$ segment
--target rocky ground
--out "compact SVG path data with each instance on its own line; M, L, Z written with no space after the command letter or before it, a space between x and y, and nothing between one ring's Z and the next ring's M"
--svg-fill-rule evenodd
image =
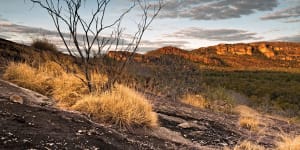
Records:
M265 118L264 122L268 122L271 127L265 127L264 132L258 133L254 133L242 128L237 125L238 116L200 110L174 101L148 94L146 94L148 98L152 100L155 110L159 114L160 127L153 129L143 129L139 128L125 129L121 129L116 126L92 122L89 118L77 112L64 111L57 108L53 105L53 100L37 93L17 86L6 81L0 80L0 149L100 149L221 149L225 146L231 147L243 140L257 141L262 145L271 148L274 146L274 141L277 137L275 133L282 131L293 134L300 134L300 127L278 119L270 118Z

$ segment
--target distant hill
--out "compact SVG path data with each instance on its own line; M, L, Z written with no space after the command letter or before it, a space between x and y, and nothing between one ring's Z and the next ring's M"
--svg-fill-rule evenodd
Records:
M227 44L219 44L219 45L200 48L190 51L188 51L178 48L170 46L157 49L149 52L143 55L141 54L136 54L133 60L139 61L143 61L148 62L157 60L158 57L169 55L178 56L196 63L201 63L206 65L219 66L242 67L300 67L300 43L282 42L257 42L255 43L249 43ZM113 51L109 52L109 56L122 60L126 59L126 52L119 52Z

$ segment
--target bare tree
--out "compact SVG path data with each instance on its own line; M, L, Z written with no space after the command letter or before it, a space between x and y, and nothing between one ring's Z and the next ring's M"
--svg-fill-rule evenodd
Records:
M138 49L142 38L145 32L149 27L149 26L160 11L162 7L162 0L131 0L127 1L132 4L109 23L104 20L108 18L108 10L111 0L94 0L95 4L95 10L91 11L91 15L88 20L82 13L84 6L87 2L86 0L31 0L34 4L38 4L42 8L46 10L51 17L58 33L68 52L72 57L79 58L82 65L85 76L83 80L91 93L93 90L93 85L91 79L91 71L94 66L92 64L92 60L104 58L99 56L110 50L119 50L131 52L131 54L121 65L116 77L121 73L126 65L132 58ZM141 14L139 14L140 20L136 23L137 27L135 32L125 38L123 33L125 29L122 25L122 21L130 12L140 10ZM108 85L115 84L116 79L109 80Z

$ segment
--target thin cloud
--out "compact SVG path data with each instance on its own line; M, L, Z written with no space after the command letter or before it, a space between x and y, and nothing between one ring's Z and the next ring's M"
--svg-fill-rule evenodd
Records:
M5 35L0 34L0 38L5 39L9 39L9 37Z
M185 41L179 41L181 40L175 41L169 41L161 40L153 41L146 40L142 41L143 46L144 45L149 45L149 46L153 45L151 46L155 45L168 46L172 45L173 46L182 46L186 44L189 44L189 42Z
M10 39L16 41L23 41L24 43L28 43L32 42L33 39L41 38L46 38L55 43L60 47L63 47L64 45L59 36L57 31L53 31L41 28L31 27L22 25L14 24L8 21L2 20L0 20L0 34L1 36L7 38L5 39ZM70 34L66 33L62 33L63 37L64 36L68 41L70 37ZM121 39L120 45L121 44L125 44L129 42L125 39ZM77 35L79 36L78 41L82 43L83 43L81 36L86 36L82 34ZM109 38L111 37L102 37L100 38L105 38L108 40L109 40L113 41L114 40ZM88 37L91 39L92 39L92 37ZM22 39L19 38L22 37Z
M275 41L280 41L295 42L300 42L300 33L295 35L282 37L275 39Z
M244 15L249 15L254 13L257 11L269 11L278 6L277 0L244 0L166 0L165 6L161 12L160 18L187 18L197 20L215 20L235 18L239 18Z
M299 22L300 16L300 5L298 6L290 7L288 8L273 12L262 17L260 18L263 20L269 20L286 19L290 19L284 22L290 23L295 22Z
M67 50L64 45L57 32L41 28L31 27L22 25L14 24L10 22L5 19L1 18L0 21L0 38L4 38L5 39L14 41L19 43L23 43L29 45L34 39L45 38L46 38L53 43L55 43L59 49L63 52L67 52ZM128 35L124 34L125 35L124 37L120 39L118 48L124 47L125 46L126 47L129 43L132 37ZM139 48L141 52L146 51L149 49L149 45L153 46L155 42L151 43L150 41L144 43L145 46L140 46L140 48ZM67 33L63 33L63 35L66 39L68 43L70 42L70 46L71 48L75 48L71 41L69 41L70 37L71 36ZM165 42L160 41L159 44L175 44L175 43L164 41ZM108 40L116 42L113 38L107 37L106 37L105 36L101 38L106 38L107 41ZM79 42L83 44L82 38L78 38ZM93 49L97 49L97 45L93 45ZM115 48L114 43L112 43L112 48ZM78 35L81 36L85 36L83 35ZM93 37L88 37L91 38Z
M300 22L300 18L298 19L288 19L287 21L283 21L286 23L295 23Z
M257 35L256 33L252 33L247 31L234 29L205 29L192 27L190 28L184 29L174 33L174 34L171 35L174 36L182 38L199 39L203 40L218 41L235 41L252 40L256 40L263 39L260 37L256 37ZM168 36L170 35L165 35Z

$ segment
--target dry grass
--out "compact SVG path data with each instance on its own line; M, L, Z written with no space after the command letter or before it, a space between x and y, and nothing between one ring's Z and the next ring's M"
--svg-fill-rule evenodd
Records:
M201 95L194 95L189 94L185 95L181 101L184 103L197 107L202 109L207 107L208 105L208 103L205 98Z
M266 149L262 146L261 146L249 141L244 141L232 148L232 150L264 150ZM229 150L229 148L225 148L224 150Z
M67 73L61 66L54 62L48 62L40 65L37 69L23 63L10 63L5 72L4 78L26 88L39 92L43 94L48 93L48 95L54 97L57 101L57 105L66 109L75 109L90 114L99 121L108 122L128 127L133 126L139 126L154 127L158 125L157 116L152 110L152 106L147 101L144 97L135 91L121 85L117 86L109 92L100 94L95 90L94 94L89 94L87 87L81 79L85 79L82 73ZM94 71L91 75L93 84L97 90L107 81L108 77Z
M258 130L259 122L260 124L259 120L253 117L247 116L241 116L239 119L239 123L241 127L249 129L253 131L257 131Z
M239 123L240 126L244 128L246 128L253 131L257 131L259 126L261 123L259 117L260 119L260 117L259 113L252 109L244 105L238 105L235 109L236 112L240 114Z
M52 61L48 61L44 63L39 66L38 68L39 73L45 73L52 77L58 77L62 75L64 72L65 74L65 70L57 63Z
M281 137L281 141L277 142L277 149L280 150L300 150L300 134L299 136L291 137L293 136L282 135Z
M139 126L156 127L158 124L157 114L153 112L151 104L141 95L133 90L121 85L117 85L111 92L104 93L99 95L86 95L72 107L73 109L90 114L96 119L100 121L109 122L125 127L134 126Z
M43 73L38 73L37 69L36 69L32 67L27 64L23 63L12 63L14 62L10 63L9 64L3 76L4 79L11 81L21 86L38 92L44 94L49 95L49 91L51 87L50 87L52 83L51 84L51 79L47 74Z
M57 100L57 104L59 107L68 108L75 104L77 100L79 100L83 94L88 94L88 90L86 86L76 75L69 73L63 73L59 78L55 78L54 80L52 96Z

